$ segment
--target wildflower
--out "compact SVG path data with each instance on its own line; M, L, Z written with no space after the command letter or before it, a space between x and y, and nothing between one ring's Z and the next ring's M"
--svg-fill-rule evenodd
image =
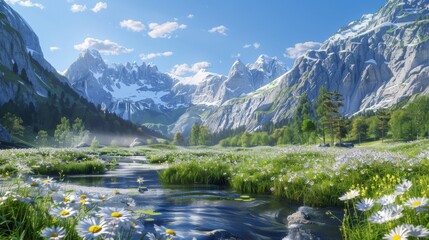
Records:
M44 238L52 240L59 240L64 238L66 234L66 232L64 228L63 227L59 227L53 226L55 227L48 227L42 230L41 235Z
M52 216L60 218L68 218L76 214L77 212L76 210L70 207L53 207L52 209L51 207L50 213Z
M139 177L137 180L137 183L142 184L144 182L144 178L143 177Z
M167 229L166 227L160 226L159 226L155 224L154 227L156 231L157 232L162 236L168 238L176 237L176 236L178 237L175 231L171 229Z
M73 203L76 201L76 196L72 194L67 194L63 193L61 194L57 193L52 196L54 203L62 205L65 205Z
M31 177L28 180L28 186L31 188L35 188L37 189L41 187L42 183L42 182L39 178L35 178Z
M409 230L405 227L402 225L394 228L390 233L386 234L385 235L383 238L385 240L406 240L409 235Z
M423 206L427 204L428 200L427 198L422 197L418 197L416 198L411 198L404 203L404 205L413 208L418 208Z
M59 184L55 183L52 183L45 185L46 186L46 190L51 193L59 192L61 190L61 186Z
M100 209L99 216L100 216L107 220L111 221L115 223L124 223L128 222L132 220L132 218L131 214L130 214L122 208L121 209L115 208L106 207Z
M104 220L92 217L92 218L85 219L80 221L76 227L76 229L79 235L85 239L97 239L100 237L105 237L110 234L108 225Z
M395 202L396 196L394 195L386 195L382 196L380 199L379 198L376 202L383 206L385 206L393 204Z
M422 238L424 237L428 237L429 235L429 230L426 228L422 226L416 226L408 224L405 224L401 226L403 226L409 230L409 236Z
M412 182L406 179L404 179L402 183L397 185L396 187L395 194L395 195L399 195L403 194L408 191L411 187L412 186Z
M43 186L44 185L48 185L52 183L55 183L55 180L53 178L49 177L48 177L42 181Z
M396 220L402 217L402 213L403 207L398 205L394 205L385 208L379 211L372 214L369 218L369 222L380 224L395 220Z
M136 206L136 203L134 199L130 198L124 198L121 202L127 205L127 206L134 207Z
M339 200L344 201L350 200L355 198L355 197L359 196L359 190L350 190L350 191L343 195L344 196L339 197Z
M112 198L112 196L105 194L97 194L91 199L95 202L104 202Z
M362 211L367 211L371 209L374 205L375 201L372 199L366 198L362 200L357 203L356 202L356 206L357 210Z

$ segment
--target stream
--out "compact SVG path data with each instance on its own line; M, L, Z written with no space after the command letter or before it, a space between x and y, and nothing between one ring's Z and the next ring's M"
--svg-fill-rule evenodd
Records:
M256 200L248 202L233 200L239 198L241 194L228 187L224 187L213 185L166 185L160 183L158 171L162 171L162 166L149 164L146 158L139 156L134 157L115 157L120 164L113 171L109 171L103 175L66 176L65 180L69 186L86 191L111 193L116 189L122 194L129 194L136 202L137 207L154 210L162 214L158 216L153 216L154 221L144 221L145 231L154 231L154 224L164 226L175 230L178 235L185 239L239 239L247 240L254 239L341 239L338 220L332 219L324 213L329 210L337 216L342 216L342 209L334 208L314 208L306 207L267 195L249 195ZM297 213L304 213L305 218L303 223L288 225L288 216ZM144 177L143 185L147 187L147 191L138 193L137 177Z

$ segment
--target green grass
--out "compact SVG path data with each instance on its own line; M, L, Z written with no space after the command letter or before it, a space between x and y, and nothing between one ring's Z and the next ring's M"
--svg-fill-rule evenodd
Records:
M5 175L10 176L14 174L20 174L29 172L33 172L34 174L47 175L62 175L91 174L100 174L105 173L107 164L99 160L98 157L82 152L74 150L50 149L22 149L18 150L6 150L0 151L0 175Z

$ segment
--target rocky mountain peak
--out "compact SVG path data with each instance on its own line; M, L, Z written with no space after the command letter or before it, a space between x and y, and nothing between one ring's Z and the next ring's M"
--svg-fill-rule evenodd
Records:
M233 64L231 68L230 69L229 74L229 78L233 78L236 74L242 75L246 74L248 71L248 69L245 64L244 65L240 59L237 59Z

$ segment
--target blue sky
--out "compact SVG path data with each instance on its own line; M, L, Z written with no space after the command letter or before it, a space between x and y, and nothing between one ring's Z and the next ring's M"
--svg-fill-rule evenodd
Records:
M260 54L276 56L289 66L293 65L293 58L309 47L317 46L340 28L368 13L375 13L387 0L254 0L250 1L246 0L5 0L28 21L38 36L46 58L59 71L65 70L79 55L80 50L90 47L102 50L103 57L108 63L149 62L156 64L161 72L174 72L178 74L189 74L201 68L209 68L209 71L227 74L231 64L239 57L245 63L254 62Z

